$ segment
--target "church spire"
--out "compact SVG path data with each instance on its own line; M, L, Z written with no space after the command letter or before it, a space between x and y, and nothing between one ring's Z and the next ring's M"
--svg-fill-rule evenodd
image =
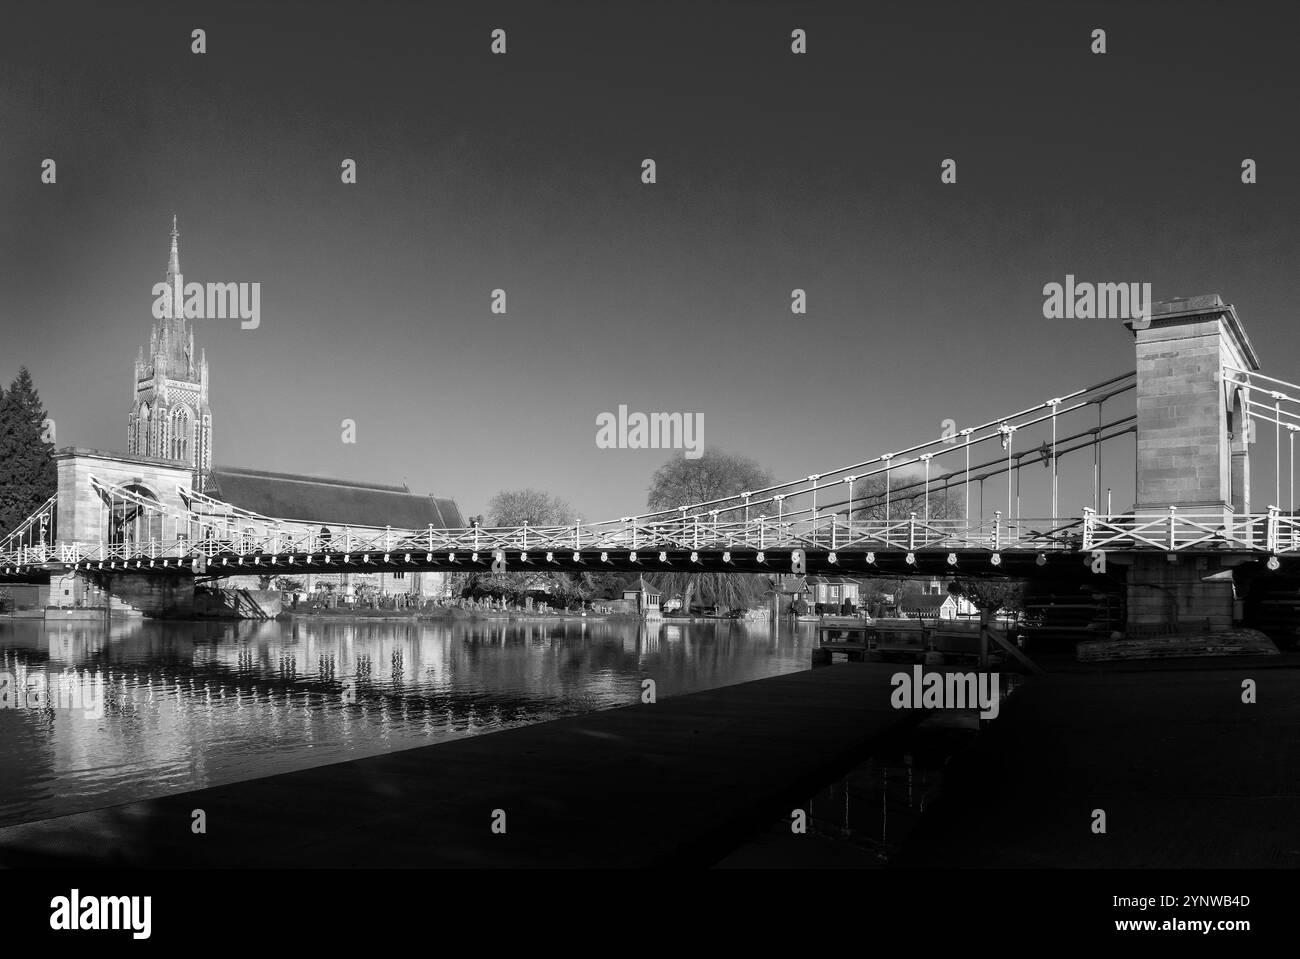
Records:
M178 238L177 219L174 213L173 220L173 228L171 232L171 246L167 272L169 283L179 273L178 250Z

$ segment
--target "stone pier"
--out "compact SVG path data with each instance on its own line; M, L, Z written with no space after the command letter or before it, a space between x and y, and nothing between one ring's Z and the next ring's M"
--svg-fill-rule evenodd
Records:
M1167 512L1171 507L1229 530L1250 510L1247 388L1236 381L1232 369L1258 371L1259 360L1234 310L1217 293L1156 303L1147 327L1126 324L1135 332L1137 383L1136 513L1148 515ZM1226 629L1238 618L1231 569L1242 560L1210 555L1133 554L1127 570L1128 625L1139 628Z

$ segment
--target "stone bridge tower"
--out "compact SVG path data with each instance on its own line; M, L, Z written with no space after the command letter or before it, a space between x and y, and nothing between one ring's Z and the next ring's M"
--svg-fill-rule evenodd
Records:
M1178 511L1210 519L1230 530L1250 511L1248 391L1232 370L1258 371L1260 362L1233 307L1214 294L1154 303L1149 323L1127 321L1135 333L1137 385L1136 513L1152 515L1176 507ZM1231 567L1245 560L1172 554L1133 554L1128 579L1128 615L1130 626L1174 625L1184 628L1207 621L1212 629L1229 628L1234 617Z
M1195 512L1210 512L1225 508L1239 514L1249 513L1249 452L1245 388L1235 382L1230 369L1259 370L1259 361L1233 307L1214 294L1155 303L1148 326L1135 328L1137 371L1137 511L1162 510L1172 505Z

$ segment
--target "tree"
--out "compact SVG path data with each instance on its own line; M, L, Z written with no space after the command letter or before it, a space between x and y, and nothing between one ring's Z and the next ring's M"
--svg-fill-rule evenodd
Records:
M964 502L950 490L932 481L927 492L924 482L918 483L914 477L902 476L892 477L887 490L884 474L878 474L860 479L853 484L853 520L902 522L909 519L911 513L916 513L918 522L923 522L928 514L930 520L958 519L964 516ZM846 513L848 505L846 500L844 506Z
M754 491L773 485L773 475L748 457L710 449L698 458L688 459L683 455L668 461L652 474L646 506L652 512L671 510ZM770 590L770 581L766 576L755 574L693 573L684 571L652 575L649 580L667 597L682 595L682 612L689 614L695 596L706 606L717 606L730 610L747 608L763 600ZM688 509L687 516L707 512L708 507Z
M560 497L530 488L515 490L503 490L494 495L488 504L485 525L492 527L547 526L566 526L575 522L576 514L570 505ZM465 575L459 584L460 596L484 595L503 596L520 603L532 589L546 589L551 595L569 598L580 596L584 591L573 574L562 572L510 572L499 574L472 572Z
M587 599L621 599L624 590L632 585L641 577L638 572L622 572L596 571L581 573L577 578L581 586L585 590Z
M697 458L689 459L683 455L668 461L652 475L648 492L647 507L652 512L677 509L681 507L757 490L773 485L773 475L749 457L710 449ZM690 510L689 516L706 510Z
M1011 613L1023 610L1026 584L1020 580L958 578L949 584L948 591L952 594L967 599L980 611L980 663L982 667L987 665L988 624L991 618L1000 611Z
M1000 611L1012 613L1022 610L1025 596L1025 583L1021 580L957 578L948 585L949 593L966 599L980 611L982 617L991 617Z
M54 444L46 439L47 416L26 367L22 367L7 391L0 391L0 537L10 532L40 508L57 491L57 472L52 456Z
M497 493L489 502L487 507L488 525L496 527L518 527L526 523L532 526L559 526L572 525L575 513L568 503L558 497L530 488L517 490L504 490Z

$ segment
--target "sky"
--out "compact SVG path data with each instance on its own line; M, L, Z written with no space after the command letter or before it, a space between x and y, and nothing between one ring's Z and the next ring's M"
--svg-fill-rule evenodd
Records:
M587 520L643 511L650 476L673 452L597 448L596 416L619 410L697 414L705 447L748 455L783 480L860 461L939 435L945 419L972 425L1133 369L1132 334L1115 320L1044 319L1043 286L1071 274L1090 281L1150 281L1156 299L1216 291L1236 307L1270 376L1300 380L1294 312L1300 179L1293 35L1283 13L1219 3L1061 4L673 2L176 4L45 5L8 15L0 46L0 379L26 364L57 427L57 445L125 450L134 358L151 327L152 288L165 271L172 217L179 217L181 268L188 282L260 282L260 326L201 318L195 336L209 359L216 463L390 483L454 498L469 516L499 490L531 486L563 497ZM506 30L507 54L490 53L492 29ZM807 31L807 54L790 52L792 29ZM1258 183L1241 183L1242 159L1257 161ZM44 158L57 160L57 183L40 182ZM940 163L956 159L957 183L941 183ZM207 53L191 53L192 29L206 30ZM794 288L806 290L807 314L791 314ZM1107 53L1091 53L1093 29L1106 29ZM357 161L356 184L340 182L344 158ZM492 290L506 290L506 314L492 313ZM641 182L643 159L656 161L656 183ZM343 443L343 420L356 422L356 443ZM1133 478L1115 466L1117 497Z

